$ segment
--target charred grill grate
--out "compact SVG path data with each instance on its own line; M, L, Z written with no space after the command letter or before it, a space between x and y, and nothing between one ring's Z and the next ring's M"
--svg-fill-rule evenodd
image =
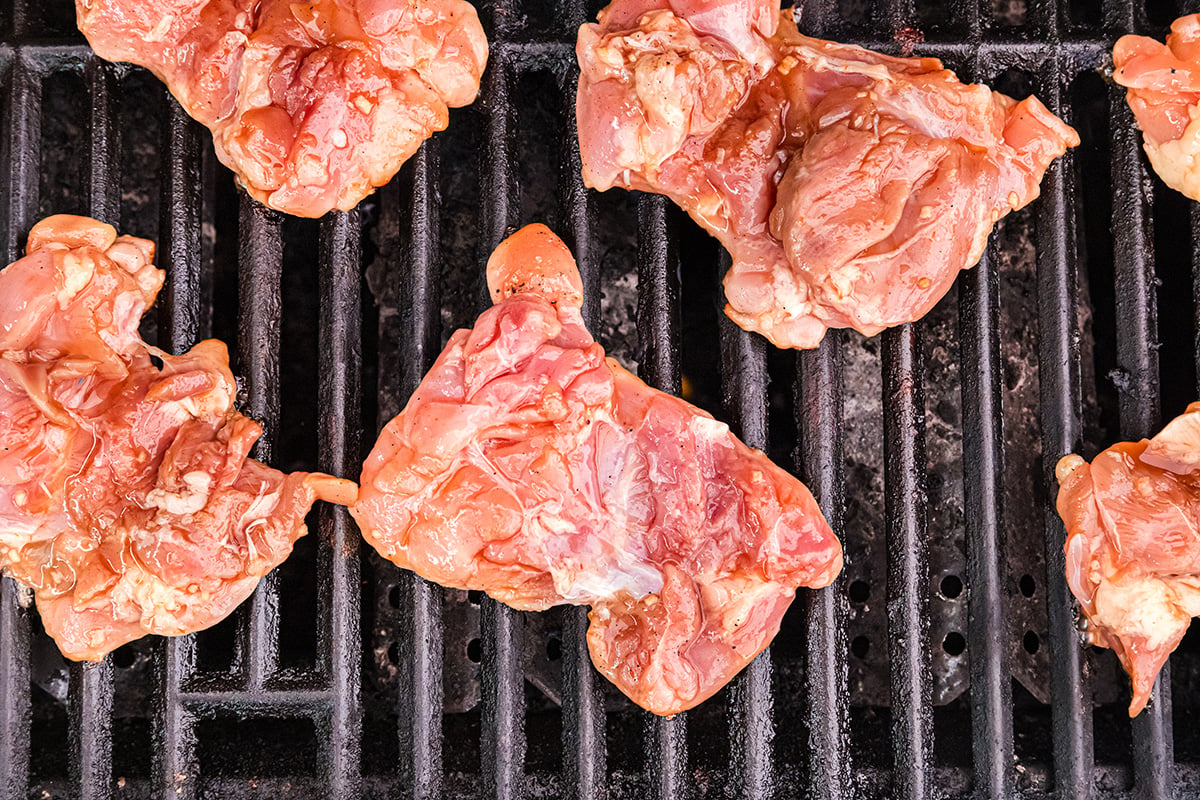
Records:
M1001 224L983 261L927 319L871 340L834 332L818 352L778 353L719 315L720 251L660 197L584 191L574 133L574 30L600 3L489 4L480 8L493 50L481 97L413 158L400 177L354 212L311 223L287 219L238 197L201 131L145 72L97 61L74 31L71 4L10 0L0 16L5 259L12 261L36 218L59 210L91 214L157 240L169 281L145 333L175 352L210 334L230 342L247 409L267 429L258 454L285 470L314 466L353 478L378 428L403 405L453 328L469 324L486 300L481 265L512 224L545 219L577 253L587 289L585 318L604 344L657 387L686 393L807 480L848 549L847 571L830 590L801 593L774 647L717 697L689 714L662 721L623 704L589 665L582 608L531 616L400 573L364 549L346 513L322 506L295 554L232 620L196 637L134 643L93 668L62 664L7 578L0 607L0 797L130 797L318 796L825 797L1141 797L1200 796L1200 743L1187 721L1200 703L1200 647L1188 637L1147 713L1128 724L1111 656L1079 649L1062 564L1063 529L1052 511L1052 465L1059 454L1147 434L1196 395L1196 332L1192 269L1200 276L1200 211L1149 181L1123 94L1100 76L1120 32L1161 33L1190 3L1070 0L939 2L811 0L803 5L804 31L896 53L906 47L942 58L963 77L1037 95L1081 130L1085 144L1051 168L1037 203Z

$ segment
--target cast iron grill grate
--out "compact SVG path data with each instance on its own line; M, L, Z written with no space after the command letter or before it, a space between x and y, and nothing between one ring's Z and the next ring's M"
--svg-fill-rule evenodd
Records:
M1052 510L1052 465L1059 454L1146 434L1196 396L1198 369L1192 269L1200 266L1200 212L1149 178L1122 94L1103 77L1112 41L1128 30L1158 35L1193 3L987 0L971 3L815 0L803 4L802 30L887 51L938 55L963 77L1038 96L1080 129L1085 144L1050 169L1040 201L1001 223L984 258L926 320L871 339L836 333L815 353L779 353L720 315L720 250L662 198L582 189L574 131L574 31L600 3L493 3L480 6L493 51L479 103L459 112L388 187L353 212L310 223L282 217L239 197L206 138L145 71L97 61L74 30L71 3L9 0L0 19L4 257L14 259L32 222L50 212L88 213L157 240L169 281L144 333L175 352L211 334L230 342L246 408L267 430L257 454L283 469L315 467L353 478L379 427L399 410L454 328L470 324L486 300L481 265L512 225L546 220L577 252L588 292L584 314L604 345L657 387L682 392L807 480L848 549L847 571L832 588L799 596L774 647L710 703L671 720L654 719L623 702L589 666L582 608L526 616L467 592L449 592L394 569L366 551L345 512L322 507L296 553L231 620L195 637L134 643L92 668L63 664L7 578L0 607L0 795L6 798L299 796L850 797L1140 797L1200 796L1200 743L1187 720L1200 704L1198 642L1186 639L1147 712L1131 724L1122 719L1127 696L1110 655L1079 648L1061 560L1062 529Z

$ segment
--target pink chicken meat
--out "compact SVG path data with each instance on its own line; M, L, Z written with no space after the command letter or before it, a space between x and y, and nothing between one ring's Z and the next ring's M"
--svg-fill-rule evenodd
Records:
M685 710L711 696L771 642L798 586L827 586L842 568L842 549L803 484L734 437L725 425L678 398L650 388L609 358L583 327L581 278L569 250L544 226L532 224L500 244L488 263L487 276L495 305L481 315L474 329L457 331L404 410L385 429L363 468L361 493L352 511L369 543L394 563L447 586L482 590L517 609L540 610L559 604L591 604L588 647L596 667L639 705L664 716Z
M1090 465L1075 454L1060 459L1056 470L1060 488L1056 505L1068 531L1065 548L1068 583L1086 619L1088 640L1114 650L1132 680L1131 717L1143 710L1159 670L1185 634L1193 617L1200 614L1200 403L1195 403L1150 440L1119 443L1099 454Z
M43 625L69 659L98 660L116 647L146 634L177 635L212 626L250 595L261 577L287 557L295 540L306 532L303 518L316 498L346 503L357 493L353 483L318 474L286 475L247 458L261 427L232 409L236 388L224 345L209 340L176 357L148 345L138 336L138 323L162 285L164 273L152 266L153 244L117 233L111 226L83 217L53 216L37 224L29 234L27 255L0 272L0 564L6 573L33 590Z
M487 42L473 6L463 0L321 0L297 4L283 0L76 0L78 24L98 56L146 66L160 78L193 117L213 131L215 151L252 197L273 208L299 216L316 217L334 209L347 210L391 178L427 137L448 125L448 108L466 105L475 99L488 54Z
M1127 101L1143 134L1144 148L1154 169L1167 184L1194 200L1200 200L1200 14L1181 17L1173 23L1164 44L1148 37L1129 35L1118 40L1113 51L1114 81L1127 88Z
M995 221L1037 197L1041 178L1052 160L1080 142L1075 132L1034 98L1018 101L979 85L963 85L934 58L897 58L800 35L790 15L781 16L776 0L616 0L578 32L577 50L581 71L576 101L584 183L601 191L617 186L666 194L723 243L734 261L725 279L727 314L743 328L761 333L779 347L815 348L829 327L850 327L868 335L922 317L945 294L959 271L978 262Z

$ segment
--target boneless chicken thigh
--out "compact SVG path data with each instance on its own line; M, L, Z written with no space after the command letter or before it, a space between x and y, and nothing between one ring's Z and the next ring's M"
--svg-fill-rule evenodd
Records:
M1079 142L1077 134L1034 98L1018 101L979 85L965 85L933 58L897 58L800 35L790 15L781 16L776 0L616 0L578 33L577 52L581 68L576 104L584 183L601 191L617 186L667 194L727 247L734 263L725 278L728 315L745 329L760 332L779 347L816 347L829 327L850 327L868 335L922 317L947 291L959 271L978 262L995 221L1037 197L1041 178L1052 160Z
M1129 35L1118 40L1113 51L1114 81L1127 88L1127 101L1143 134L1144 148L1154 169L1166 184L1195 200L1200 200L1200 13L1175 19L1164 44L1148 37Z
M164 274L153 266L151 242L117 234L111 226L83 217L55 216L38 223L29 234L27 255L0 272L0 567L34 592L43 625L68 658L93 660L143 634L179 635L214 625L250 595L260 578L286 558L295 540L305 533L304 517L316 498L346 503L357 493L353 483L318 474L283 474L246 457L262 429L232 409L236 388L223 344L209 340L176 357L145 344L138 335L138 322L161 288Z
M533 224L503 242L488 262L487 277L495 305L480 316L474 329L457 331L402 413L388 423L363 468L361 494L352 509L367 541L391 561L445 586L483 590L515 608L537 610L564 603L591 604L588 645L596 667L637 703L659 715L684 711L709 697L771 642L797 587L829 585L842 566L842 550L807 489L796 479L736 439L725 425L676 397L652 389L611 360L583 327L581 278L570 252L546 227Z
M487 57L487 42L473 6L463 0L320 0L298 3L281 0L76 0L78 24L97 54L109 60L134 62L155 72L193 117L212 130L216 152L252 197L276 209L299 216L316 217L334 209L347 210L391 178L429 135L447 126L448 110L474 101Z
M1131 717L1140 712L1146 703L1159 670L1185 634L1193 617L1200 614L1200 403L1195 403L1150 440L1118 443L1099 454L1090 464L1075 454L1060 459L1056 470L1060 487L1056 505L1069 534L1065 546L1068 583L1087 621L1087 638L1095 644L1113 649L1132 679Z

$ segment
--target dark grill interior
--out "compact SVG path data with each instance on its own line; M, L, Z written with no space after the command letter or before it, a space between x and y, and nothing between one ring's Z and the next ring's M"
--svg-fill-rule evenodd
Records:
M920 798L924 797L1200 797L1200 637L1185 638L1145 714L1127 721L1128 685L1110 652L1080 647L1063 570L1063 529L1052 507L1057 456L1149 434L1196 397L1199 365L1193 268L1200 265L1200 212L1149 175L1122 91L1106 80L1111 44L1124 31L1163 35L1171 19L1199 4L1125 0L807 1L801 30L882 50L939 56L961 75L1022 97L1032 91L1079 129L1085 143L1050 169L1038 202L1000 223L985 258L924 321L872 338L832 333L818 352L778 352L722 316L719 278L728 261L714 242L660 197L583 190L574 133L574 31L601 3L491 3L480 8L493 50L479 103L459 111L390 184L353 212L314 222L286 218L245 200L212 155L210 139L144 70L97 61L74 28L71 3L8 0L1 23L4 258L14 260L33 221L53 212L88 213L155 240L169 280L144 335L176 352L209 335L229 342L246 410L267 428L257 454L283 470L317 468L354 478L381 425L399 410L453 329L471 324L486 301L482 264L511 226L545 220L578 254L587 290L585 316L603 345L655 386L684 394L806 479L847 548L847 571L830 590L800 593L775 644L726 690L694 711L663 721L634 708L590 668L583 608L522 615L471 592L446 591L394 569L364 546L346 513L322 506L293 555L228 622L194 637L131 643L94 668L65 663L7 577L0 606L0 797L412 796Z

